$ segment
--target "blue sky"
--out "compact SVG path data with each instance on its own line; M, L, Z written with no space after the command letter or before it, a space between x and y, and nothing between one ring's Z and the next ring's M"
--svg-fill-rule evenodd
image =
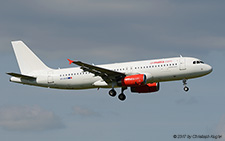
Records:
M154 0L129 1L125 0L104 1L100 0L66 0L62 1L56 0L41 0L29 2L25 0L16 1L10 0L1 2L0 9L0 83L1 87L0 100L0 139L9 141L48 140L60 141L65 140L106 140L110 141L119 140L123 141L130 140L173 140L173 134L185 134L189 135L196 134L220 134L225 139L224 80L225 67L223 62L225 58L225 20L224 11L225 1L194 1L164 0L160 1ZM121 102L116 98L111 98L108 94L108 89L99 89L70 91L41 88L10 83L6 72L20 72L10 43L13 40L23 40L49 67L56 68L72 67L67 62L67 58L80 60L91 63L98 64L160 58L179 56L179 55L196 57L213 66L214 70L210 75L200 78L188 80L189 92L185 94L181 81L161 83L161 89L158 93L140 95L131 93L129 89L125 91L127 98L126 102Z

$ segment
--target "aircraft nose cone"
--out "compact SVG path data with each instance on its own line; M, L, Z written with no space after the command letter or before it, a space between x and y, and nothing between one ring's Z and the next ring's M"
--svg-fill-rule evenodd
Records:
M210 66L209 72L211 73L213 70L214 69Z
M206 69L206 71L208 74L212 72L213 70L213 68L209 65L207 65L205 71Z

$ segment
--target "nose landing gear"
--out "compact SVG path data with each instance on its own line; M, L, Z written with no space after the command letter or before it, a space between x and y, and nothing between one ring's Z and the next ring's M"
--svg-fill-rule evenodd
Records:
M183 79L183 82L184 88L183 88L185 92L189 91L189 87L185 86L187 85L187 80L185 79Z
M185 86L184 89L184 91L187 91L185 92L189 91L189 87Z

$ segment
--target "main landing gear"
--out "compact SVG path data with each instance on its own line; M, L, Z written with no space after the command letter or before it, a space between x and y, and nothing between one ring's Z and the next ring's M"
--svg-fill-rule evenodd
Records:
M124 101L126 99L126 95L123 93L125 89L126 91L127 87L122 87L121 90L121 94L118 95L118 98L122 101ZM109 92L109 95L113 97L115 97L117 93L116 92L113 87Z
M117 93L116 92L113 87L109 92L109 95L113 97L115 97Z
M122 91L120 95L117 97L122 101L124 101L126 99L126 95L123 93L125 89L126 91L127 87L122 87L121 91Z
M183 79L183 82L184 88L183 88L185 92L189 91L189 87L185 86L187 85L187 80L185 79Z

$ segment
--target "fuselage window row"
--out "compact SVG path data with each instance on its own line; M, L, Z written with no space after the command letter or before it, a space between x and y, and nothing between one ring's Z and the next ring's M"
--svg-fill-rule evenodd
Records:
M169 64L159 65L145 66L141 67L143 66L139 67L134 67L134 69L139 69L154 68L160 67L173 66L177 66L177 63L172 63L174 64ZM90 72L82 72L80 73L75 73L61 74L60 77L69 76L80 75L84 74L82 75L86 74L90 74ZM126 68L122 68L118 69L112 69L113 71L117 71L128 70L128 68L124 69ZM201 62L196 62L198 61L192 63L195 64L199 63ZM131 66L130 68L132 69Z

